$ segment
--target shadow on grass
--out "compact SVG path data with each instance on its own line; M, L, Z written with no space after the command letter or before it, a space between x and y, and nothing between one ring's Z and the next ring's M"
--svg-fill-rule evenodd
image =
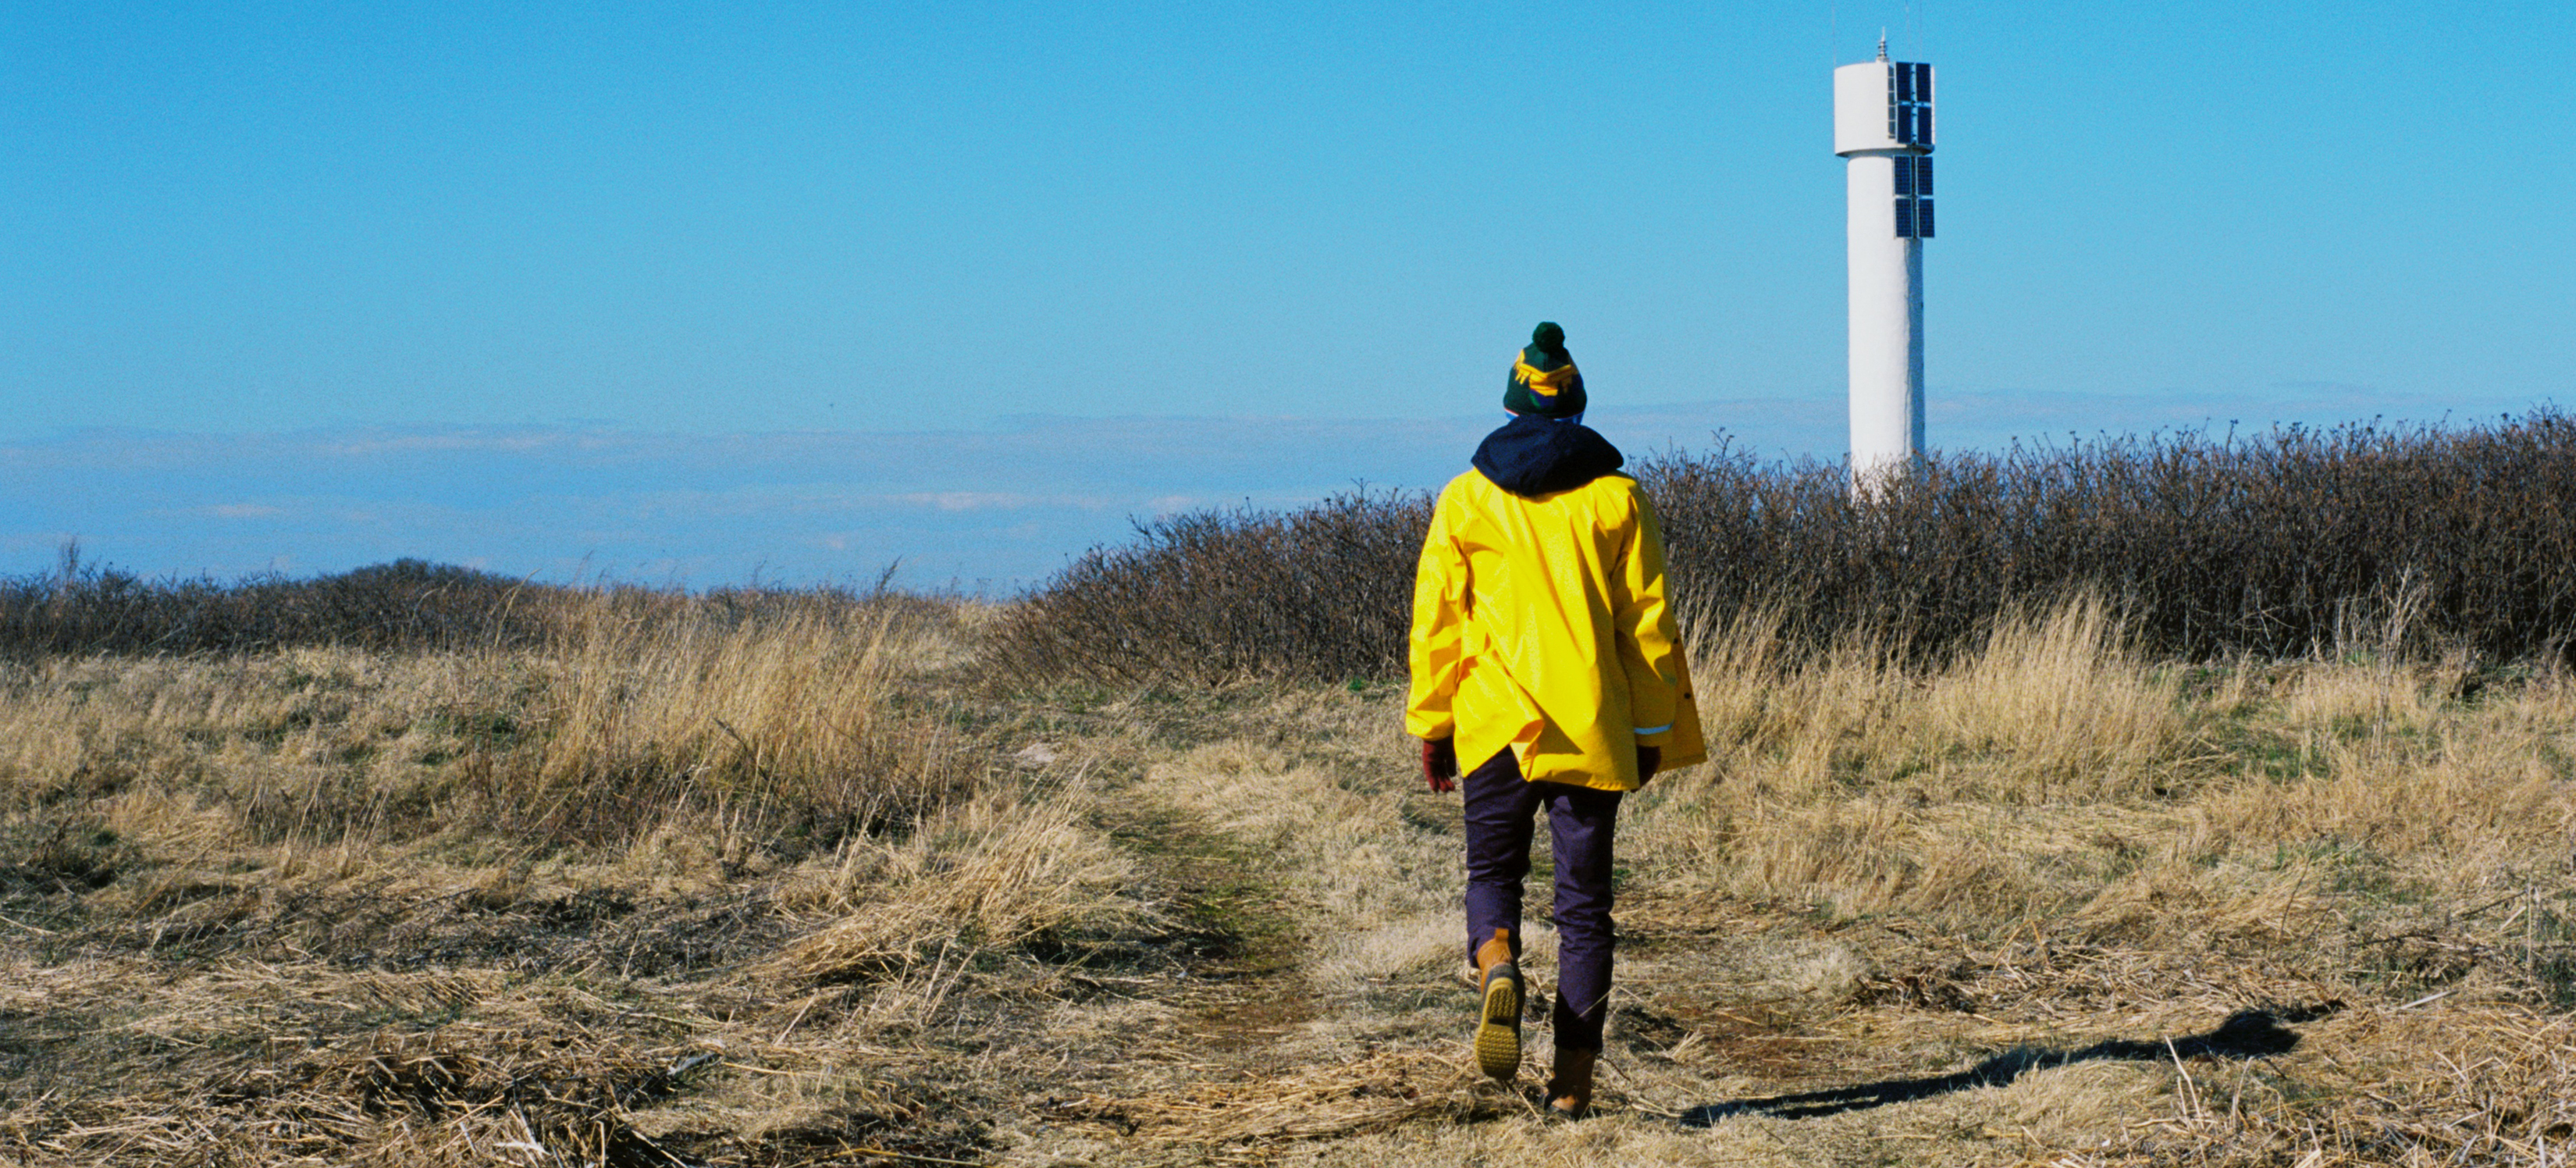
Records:
M2159 1061L2209 1057L2252 1058L2287 1053L2300 1039L2283 1024L2310 1021L2334 1012L2335 1005L2312 1008L2238 1011L2208 1033L2160 1041L2107 1040L2074 1050L2019 1048L1991 1057L1967 1069L1944 1075L1883 1081L1830 1090L1705 1104L1683 1112L1679 1122L1686 1127L1708 1127L1725 1118L1755 1114L1786 1118L1811 1118L1917 1100L1974 1088L2005 1085L2032 1071L2096 1060Z

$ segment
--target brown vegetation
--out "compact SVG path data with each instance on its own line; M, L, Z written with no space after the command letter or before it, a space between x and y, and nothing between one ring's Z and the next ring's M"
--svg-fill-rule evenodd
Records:
M1330 681L1401 676L1414 566L1431 513L1428 496L1358 492L1285 514L1258 511L1200 512L1140 525L1133 544L1091 551L1015 607L987 648L996 674L1023 681L1086 678L1124 685L1178 678L1217 685L1264 677Z
M2415 654L2460 650L2494 662L2559 656L2576 636L2576 419L2547 410L2485 426L2293 428L2254 436L2183 434L1930 457L1904 488L1873 506L1854 505L1841 467L1766 463L1733 448L1659 453L1630 465L1661 514L1676 594L1717 614L1772 613L1788 652L1806 656L1869 642L1922 663L1974 651L2016 606L2100 596L2146 653L2197 660L2302 657L2402 628ZM1427 496L1351 494L1296 512L1202 512L1144 525L1133 543L1094 551L1015 608L997 659L1020 675L1221 683L1254 676L1330 681L1401 677L1412 568L1430 512Z
M1785 607L1704 608L1690 635L1712 762L1658 779L1623 814L1622 964L1598 1120L1551 1126L1465 1058L1456 802L1421 791L1400 726L1401 687L1347 679L1100 688L1098 671L1013 641L1049 610L830 592L715 594L563 588L495 593L529 632L384 644L308 639L179 654L21 649L0 678L0 1158L31 1164L627 1165L1293 1163L2259 1164L2538 1163L2575 1138L2576 684L2551 657L2491 658L2426 631L2426 608L2290 656L2173 657L2114 599L1995 607L1976 637L1938 655L1860 631L1818 646ZM1228 671L1297 674L1280 655L1352 635L1326 621L1275 626ZM1281 536L1319 557L1364 508ZM1538 920L1528 950L1543 1003L1553 937Z

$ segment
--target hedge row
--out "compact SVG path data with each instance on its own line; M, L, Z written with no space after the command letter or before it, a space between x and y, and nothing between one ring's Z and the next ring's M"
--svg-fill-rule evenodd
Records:
M2252 436L2187 433L1929 457L1898 491L1857 503L1839 466L1764 461L1728 446L1648 457L1632 467L1662 517L1675 593L1687 609L1714 618L1757 608L1778 611L1792 646L1809 650L1864 635L1933 659L1976 642L2007 607L2092 589L2122 608L2148 650L2185 657L2294 656L2350 644L2459 647L2500 660L2563 652L2576 635L2576 419L2547 410L2487 425L2292 427ZM1207 511L1142 525L1132 543L1095 549L1024 600L997 640L995 654L1018 673L1119 681L1401 678L1411 576L1431 500L1423 494L1350 495L1291 512Z

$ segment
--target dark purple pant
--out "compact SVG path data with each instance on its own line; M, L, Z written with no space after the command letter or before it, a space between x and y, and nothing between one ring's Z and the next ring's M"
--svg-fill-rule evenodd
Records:
M1506 748L1462 778L1468 880L1465 898L1470 955L1499 929L1509 930L1515 956L1519 952L1523 882L1529 870L1535 813L1542 804L1549 810L1554 861L1554 920L1559 940L1557 992L1551 1018L1558 1047L1600 1050L1613 961L1612 882L1615 817L1622 793L1556 783L1524 781L1512 752Z

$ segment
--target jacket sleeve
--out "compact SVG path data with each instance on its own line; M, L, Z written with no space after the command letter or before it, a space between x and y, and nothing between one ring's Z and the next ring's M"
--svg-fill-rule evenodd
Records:
M1632 495L1634 505L1625 552L1617 573L1616 643L1629 690L1630 706L1639 745L1663 747L1671 743L1676 719L1684 712L1688 678L1676 624L1666 593L1664 550L1653 509L1642 495Z
M1470 603L1470 565L1451 533L1452 495L1445 490L1436 506L1417 565L1409 646L1410 684L1406 717L1406 732L1425 739L1449 738L1456 732L1452 706L1464 665L1465 625Z

